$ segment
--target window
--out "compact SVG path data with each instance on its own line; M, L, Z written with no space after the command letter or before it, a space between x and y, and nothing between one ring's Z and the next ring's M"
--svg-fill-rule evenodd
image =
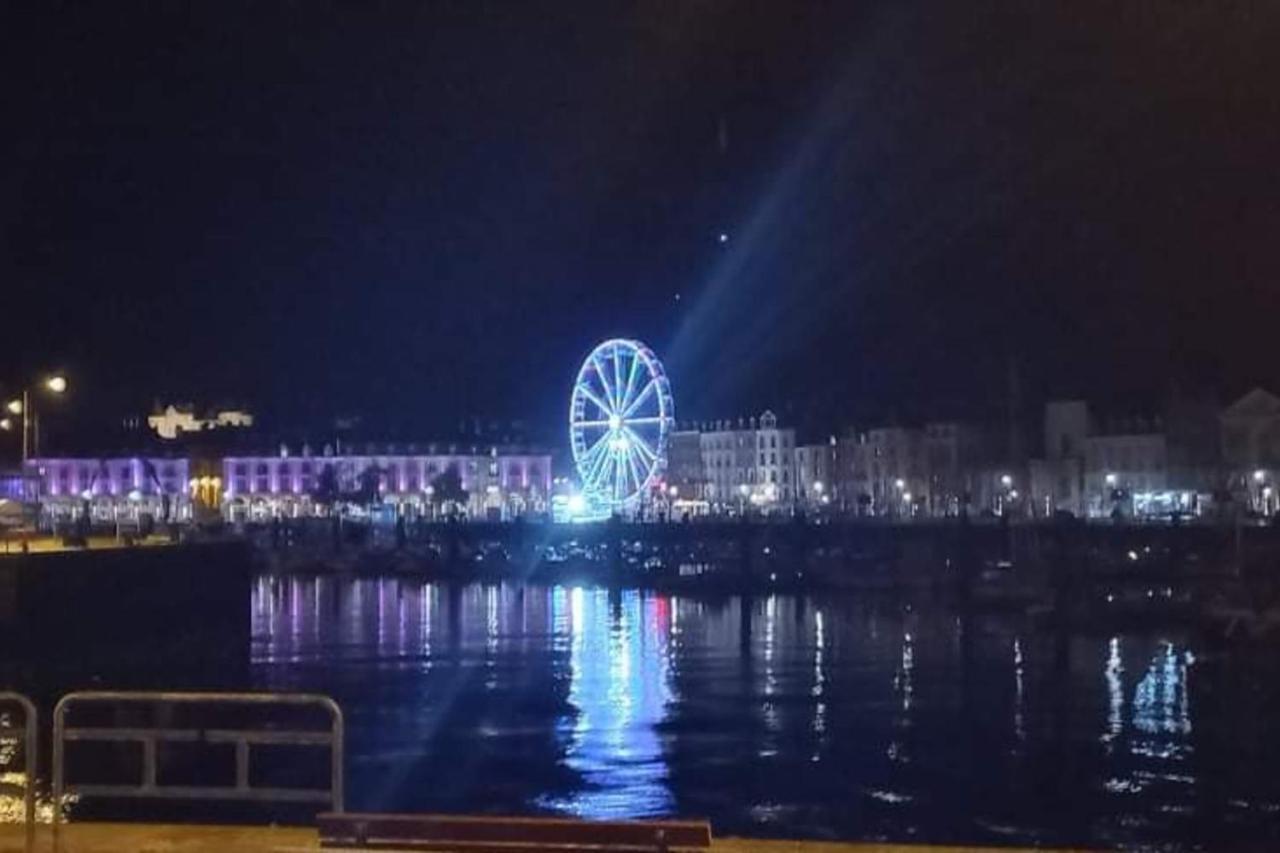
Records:
M257 467L256 472L260 477L269 474L268 466L264 463L259 463Z
M766 457L762 451L759 455L759 464L764 466Z
M776 452L770 452L770 464L777 464L777 456Z
M246 463L241 462L234 465L234 474L241 476L246 476L248 473L248 467Z
M770 439L770 445L773 449L777 447L777 436L773 435Z

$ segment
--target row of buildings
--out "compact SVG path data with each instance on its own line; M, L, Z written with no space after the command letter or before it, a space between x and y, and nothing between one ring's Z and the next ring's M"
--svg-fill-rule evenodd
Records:
M1038 518L1066 512L1080 517L1170 517L1236 511L1272 516L1280 505L1280 397L1257 388L1223 409L1204 401L1172 400L1157 412L1117 416L1078 400L1048 402L1031 438L1012 426L954 421L871 427L806 441L769 411L755 417L685 425L671 434L660 500L674 514L821 514L899 518L951 517L965 513ZM0 501L20 494L49 518L185 520L220 516L235 521L312 515L336 504L410 517L429 517L447 508L473 518L508 519L549 513L557 483L550 452L501 441L442 444L329 442L314 451L305 441L263 453L243 425L206 419L193 427L172 411L154 431L161 438L142 453L29 459L19 483L0 483ZM203 438L242 434L245 440L212 443ZM200 441L168 440L165 433L200 436Z
M380 511L411 518L430 517L446 510L473 518L506 519L547 512L552 484L551 454L518 446L489 446L364 444L356 446L326 446L317 454L305 445L292 450L283 444L274 454L159 452L132 456L54 457L28 460L26 471L27 497L37 501L46 521L87 517L95 521L134 521L146 515L158 521L222 517L238 521L314 515L339 502L361 512L361 506L377 506Z
M1049 402L1034 436L1024 436L1012 426L943 421L852 430L806 443L768 411L758 417L685 425L670 437L668 481L684 512L721 514L806 512L901 518L954 516L965 512L1038 518L1066 512L1081 517L1125 516L1142 517L1194 516L1231 509L1272 516L1280 502L1280 397L1257 388L1224 409L1203 401L1171 399L1159 412L1115 416L1079 400Z

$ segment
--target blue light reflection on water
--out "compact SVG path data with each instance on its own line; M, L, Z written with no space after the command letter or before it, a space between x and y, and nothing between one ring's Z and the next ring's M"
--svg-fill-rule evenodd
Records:
M1213 694L1196 690L1202 664L1193 638L1147 634L1061 638L1038 634L1016 619L961 617L945 607L914 609L890 600L777 596L707 600L603 589L430 584L414 578L318 578L262 577L254 591L254 680L262 688L321 690L337 697L348 714L350 798L353 808L511 813L554 812L590 817L709 816L720 832L871 839L1092 844L1177 842L1202 832L1197 822L1252 840L1280 809L1280 785L1268 771L1280 757L1280 731L1254 723L1259 707L1247 678L1217 668Z

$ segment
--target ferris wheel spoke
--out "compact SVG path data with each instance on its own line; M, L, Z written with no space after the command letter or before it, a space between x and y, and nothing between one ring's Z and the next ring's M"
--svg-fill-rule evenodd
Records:
M616 453L612 455L613 465L613 476L612 481L613 491L613 495L615 502L620 500L622 496L622 490L624 486L623 479L624 475L622 471L622 461L621 454Z
M637 490L642 489L646 477L641 475L640 470L642 463L639 462L638 458L640 454L636 447L632 447L628 449L627 456L628 465Z
M625 418L637 409L646 401L648 397L654 390L657 384L657 379L650 379L640 392L634 399L620 414Z
M597 356L593 356L592 359L596 374L599 378L605 394L605 398L610 401L610 405L604 409L612 413L617 410L615 391L610 385L605 368Z
M639 451L647 457L650 464L656 462L658 458L656 451L635 431L625 426L623 428L629 439Z
M582 454L581 461L584 466L592 464L596 458L607 446L606 441L608 434L606 433L594 442L591 447Z
M588 421L580 421L575 423L575 426L581 428L602 428L610 426L610 421L606 420L590 420ZM631 421L635 423L640 421Z
M596 453L595 458L588 463L584 459L584 469L587 473L584 479L584 485L588 491L599 491L600 479L606 469L608 461L612 454L606 450Z
M614 381L615 401L615 410L620 412L623 407L622 355L619 349L615 348L613 354Z
M589 400L599 407L600 410L611 415L614 413L614 409L609 405L602 401L589 386L584 383L579 385L579 391Z
M651 416L653 417L631 418L625 419L624 423L627 425L634 425L638 424L647 425L658 424L662 423L664 419L658 416Z
M635 383L639 375L641 364L641 360L638 353L632 353L632 360L625 390L622 396L622 401L620 406L620 410L624 410L629 406L632 401L635 390Z

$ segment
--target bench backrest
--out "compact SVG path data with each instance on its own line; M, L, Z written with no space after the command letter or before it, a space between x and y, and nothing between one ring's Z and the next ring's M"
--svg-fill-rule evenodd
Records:
M590 821L548 818L463 817L465 816L344 813L319 815L318 820L322 847L361 847L371 849L395 849L479 851L499 851L503 853L530 853L547 850L601 849L661 851L671 849L710 848L711 832L709 823L697 821Z

